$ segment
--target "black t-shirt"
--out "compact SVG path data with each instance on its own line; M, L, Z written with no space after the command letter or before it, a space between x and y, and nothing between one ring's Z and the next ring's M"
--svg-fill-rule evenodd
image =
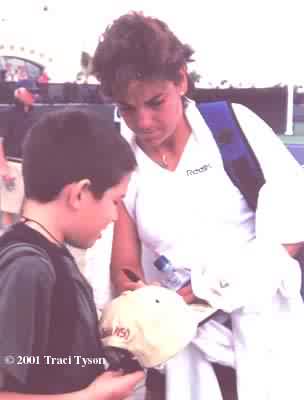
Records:
M72 340L70 353L65 359L61 357L54 359L48 352L52 297L56 280L56 274L52 264L43 257L32 255L20 257L4 268L0 268L0 367L8 377L5 381L2 390L21 392L31 392L28 387L29 383L29 372L33 364L38 368L46 368L48 382L42 392L47 393L64 393L85 388L103 369L102 348L98 333L97 322L97 315L91 287L80 272L70 252L65 248L61 248L50 242L36 231L21 223L17 223L13 228L25 237L31 238L30 243L36 242L40 248L57 253L67 265L69 274L75 285L78 311L78 317L75 323L75 334ZM40 348L38 354L33 350L38 342ZM69 292L64 295L69 296Z
M36 113L33 108L26 113L21 106L14 106L9 112L7 120L7 124L6 129L3 129L3 141L5 156L7 157L22 158L22 147L26 134L36 119Z

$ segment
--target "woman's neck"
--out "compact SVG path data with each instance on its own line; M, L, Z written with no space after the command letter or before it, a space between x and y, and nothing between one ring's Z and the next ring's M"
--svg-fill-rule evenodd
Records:
M156 146L149 146L137 142L138 146L143 150L146 155L159 164L164 168L174 171L182 155L189 137L191 134L191 129L190 125L184 117L183 122L173 134L167 138L161 143Z

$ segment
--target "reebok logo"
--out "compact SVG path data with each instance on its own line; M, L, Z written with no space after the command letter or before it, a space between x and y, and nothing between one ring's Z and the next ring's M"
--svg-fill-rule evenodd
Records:
M206 164L201 167L197 169L191 170L187 170L186 172L187 176L192 175L194 175L205 172L210 168L211 168L211 165L210 164Z

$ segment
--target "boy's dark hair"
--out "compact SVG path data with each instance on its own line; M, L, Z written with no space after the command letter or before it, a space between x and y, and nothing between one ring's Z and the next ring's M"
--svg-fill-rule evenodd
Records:
M194 61L190 58L194 52L189 45L181 43L179 40L163 21L152 17L147 17L140 13L133 12L122 16L115 20L112 25L108 26L103 36L96 49L93 59L93 70L98 80L100 80L103 93L108 96L112 97L114 92L126 89L130 80L140 80L163 79L173 81L177 83L180 79L180 68L189 62Z
M28 132L23 149L23 172L26 198L32 199L42 202L52 201L66 185L88 178L91 182L90 190L96 198L101 198L105 191L119 183L122 178L134 170L136 166L136 160L129 145L112 124L108 123L101 119L98 113L90 111L66 110L46 113Z

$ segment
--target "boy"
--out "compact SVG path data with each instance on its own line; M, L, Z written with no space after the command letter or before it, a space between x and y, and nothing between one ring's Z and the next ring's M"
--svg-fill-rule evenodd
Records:
M72 256L66 248L65 243L84 249L92 246L102 230L117 218L117 206L126 192L130 174L137 165L128 144L112 126L106 126L97 114L86 111L65 111L49 113L34 125L25 139L23 158L23 174L25 186L25 200L22 220L11 227L0 239L0 327L0 399L75 399L118 400L126 397L143 377L143 372L137 372L124 375L120 372L104 372L104 363L97 325L97 317L91 289L79 271Z

